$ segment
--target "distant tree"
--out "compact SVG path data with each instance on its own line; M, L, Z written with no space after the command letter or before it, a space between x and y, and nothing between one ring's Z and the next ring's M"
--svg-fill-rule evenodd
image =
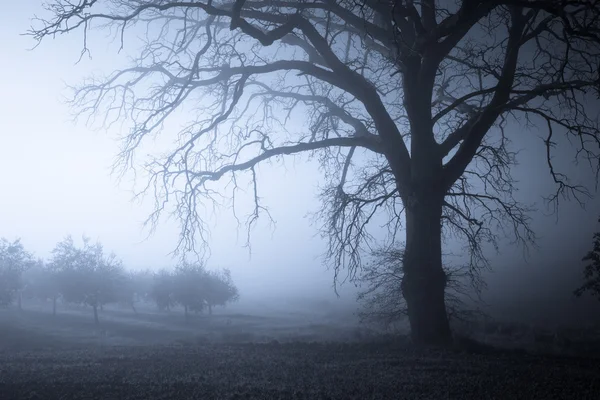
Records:
M19 310L21 307L21 292L24 287L24 282L21 275L28 269L33 266L35 262L31 253L27 252L18 238L11 243L3 237L0 241L0 305L11 305L16 298L18 301Z
M43 301L52 300L52 305L53 315L56 315L57 305L57 301L60 295L59 277L55 265L46 263L41 259L36 262L34 266L24 273L24 279L26 283L26 293L28 297L37 299Z
M65 301L78 304L83 304L91 306L93 310L95 323L99 324L98 310L102 305L119 302L120 290L122 290L125 274L122 263L113 253L105 257L102 245L98 243L91 245L89 238L83 237L83 247L77 248L74 244L73 239L69 236L55 247L51 261L52 265L58 272L60 290Z
M525 247L535 240L527 207L516 199L512 173L519 157L510 139L520 140L530 128L543 131L539 146L546 154L547 173L556 185L547 202L555 207L565 195L582 202L590 192L567 177L552 155L573 150L572 155L597 171L600 166L600 131L597 96L600 91L600 6L598 1L489 0L421 1L364 0L312 1L205 0L187 1L145 0L50 0L46 5L47 17L36 20L29 33L38 41L79 32L84 39L81 57L89 53L93 28L118 35L118 50L133 48L129 64L102 77L96 75L75 88L72 105L87 121L99 121L107 130L129 118L117 167L127 170L142 165L150 182L141 189L154 194L156 207L147 221L156 225L164 213L174 212L181 226L177 251L205 250L208 225L199 205L234 205L247 184L254 203L245 220L248 232L261 215L270 216L260 196L259 165L302 154L317 159L326 182L317 216L328 243L327 259L336 272L344 267L354 273L376 240L371 229L374 216L382 217L388 228L384 246L393 243L404 229L406 248L401 289L406 305L414 342L445 346L453 340L444 296L447 281L442 262L444 236L454 234L467 245L473 270L487 265L483 246L507 236ZM170 147L148 152L155 135L168 133L173 135ZM173 132L173 121L182 128Z
M52 251L52 255L48 262L48 266L56 273L57 284L60 293L65 302L79 304L83 304L82 295L83 288L77 283L84 278L80 270L82 262L82 251L76 247L71 236L67 236L64 240L58 243Z
M588 292L600 300L600 231L594 234L593 239L593 249L581 260L585 262L589 262L584 269L584 275L585 283L573 293L579 297L583 295L583 293ZM600 224L600 217L598 221Z
M116 303L117 303L121 306L131 308L134 313L137 314L137 310L135 306L137 301L136 288L136 277L134 273L130 272L123 272L119 278L115 280Z
M147 270L145 271L130 271L125 274L119 288L119 303L124 306L129 307L137 314L136 303L145 302L151 300L151 294L153 286L153 274Z
M153 275L153 282L150 293L150 297L156 304L160 311L168 311L175 305L174 294L174 273L167 269L162 269Z
M118 290L119 304L130 308L137 314L136 304L143 302L147 302L152 300L152 292L154 284L154 276L152 272L148 270L143 271L129 271L125 273L118 286Z
M134 282L134 297L136 302L148 302L152 300L151 295L153 284L154 275L152 271L145 269L147 270L135 271L131 272L131 275Z
M196 263L182 262L175 270L173 277L173 300L184 308L185 320L188 321L190 311L197 313L203 311L205 304L205 294L206 270L202 264Z
M206 271L204 277L203 292L203 296L208 309L209 314L212 314L212 308L215 306L224 306L228 303L236 301L239 299L239 293L237 288L233 282L230 271L226 269L222 271Z

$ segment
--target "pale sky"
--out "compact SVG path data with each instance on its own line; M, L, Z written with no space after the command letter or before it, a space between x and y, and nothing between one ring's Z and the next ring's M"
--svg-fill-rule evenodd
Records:
M131 268L156 268L173 263L168 254L175 246L178 232L176 224L164 222L147 242L140 224L150 211L152 204L132 204L129 183L117 184L116 178L109 175L111 164L118 150L114 132L93 132L81 123L76 125L70 121L70 110L61 100L66 83L76 84L92 71L109 72L123 64L123 57L116 55L114 45L108 50L107 41L91 44L93 61L86 59L75 66L81 47L81 34L75 34L45 42L34 51L26 51L35 44L32 38L18 35L27 31L33 14L42 12L39 0L23 0L5 5L0 26L1 44L0 83L3 95L0 101L0 169L3 195L0 199L0 235L9 239L21 237L25 246L39 256L47 257L55 244L68 234L78 237L84 234L101 241L107 250L113 251ZM320 264L319 257L325 246L305 215L319 207L315 197L319 174L317 166L289 160L286 170L262 167L261 194L278 224L273 232L264 222L254 230L252 258L243 246L244 230L236 243L236 228L229 212L220 214L212 236L210 266L230 268L243 293L331 293L332 271L325 270ZM564 204L557 225L554 217L544 217L541 212L534 214L536 231L540 237L540 251L533 253L529 264L524 264L520 251L504 247L499 257L490 253L495 271L489 278L489 296L538 292L530 290L533 284L541 294L552 293L562 283L567 298L574 287L564 287L566 278L577 284L581 271L579 260L590 247L600 209L597 203L590 202L586 212L574 203ZM541 194L548 194L550 178L545 169L544 151L541 140L532 132L523 131L521 170L514 175L519 179L522 199L541 203ZM576 169L575 174L585 180L591 176L586 169Z

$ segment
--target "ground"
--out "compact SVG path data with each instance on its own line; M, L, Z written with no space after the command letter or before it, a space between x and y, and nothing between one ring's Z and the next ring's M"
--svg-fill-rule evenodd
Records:
M112 309L101 312L101 327L94 326L90 310L62 309L56 317L41 307L27 306L24 310L8 309L0 311L0 399L300 399L596 399L600 390L600 362L593 358L532 354L521 351L416 350L407 340L376 338L334 318L316 317L309 313L257 315L232 312L209 316L196 316L186 325L180 313L163 314Z

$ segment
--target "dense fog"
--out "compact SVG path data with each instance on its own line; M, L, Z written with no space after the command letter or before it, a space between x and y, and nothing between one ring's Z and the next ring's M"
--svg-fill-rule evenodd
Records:
M251 399L518 398L594 398L598 391L600 340L600 205L597 186L600 169L600 95L600 36L596 25L600 12L597 2L466 1L301 1L23 0L6 5L0 17L0 88L0 380L0 398L161 398Z

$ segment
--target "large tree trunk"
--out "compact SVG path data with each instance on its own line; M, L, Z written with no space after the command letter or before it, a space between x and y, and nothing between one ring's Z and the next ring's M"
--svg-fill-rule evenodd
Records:
M406 243L404 265L404 275L402 283L402 292L407 304L412 339L417 344L439 346L451 344L452 338L445 302L446 275L442 266L441 222L443 195L431 194L428 189L429 194L422 196L416 196L413 203L406 207Z

